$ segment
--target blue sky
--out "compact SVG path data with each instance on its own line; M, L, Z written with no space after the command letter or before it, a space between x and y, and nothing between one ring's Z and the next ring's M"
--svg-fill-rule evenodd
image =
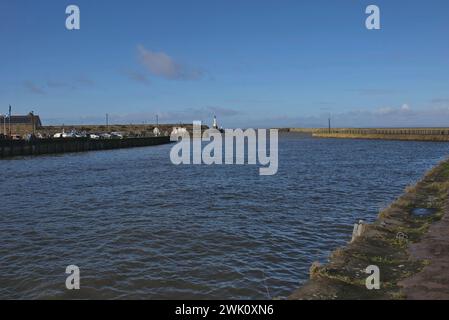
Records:
M326 126L329 112L335 126L449 126L449 0L413 1L312 0L302 1L235 0L219 1L164 1L46 0L40 1L0 0L0 113L5 113L11 103L15 114L33 111L41 115L44 124L104 123L105 113L110 113L110 122L133 123L153 122L157 113L161 122L190 122L195 119L210 122L215 113L224 127L315 126ZM69 31L65 28L65 7L70 4L78 5L81 12L81 30ZM365 25L365 8L370 4L379 5L381 12L381 30L366 30Z

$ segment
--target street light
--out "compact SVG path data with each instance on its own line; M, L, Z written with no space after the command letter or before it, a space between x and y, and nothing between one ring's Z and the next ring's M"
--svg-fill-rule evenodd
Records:
M5 138L6 136L6 115L0 114L0 118L1 116L3 120L3 134Z
M30 112L32 124L32 133L34 137L35 135L36 128L35 124L35 120L34 111L32 111Z

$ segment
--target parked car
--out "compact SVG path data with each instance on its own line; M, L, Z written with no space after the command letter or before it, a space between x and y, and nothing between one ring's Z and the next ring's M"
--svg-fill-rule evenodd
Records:
M113 138L123 139L123 135L119 132L111 132L112 139Z
M53 136L53 138L69 138L74 137L73 133L71 132L72 133L67 133L63 131L62 133L55 133Z
M110 139L112 137L111 134L107 133L102 133L101 135L100 133L100 138L105 139Z

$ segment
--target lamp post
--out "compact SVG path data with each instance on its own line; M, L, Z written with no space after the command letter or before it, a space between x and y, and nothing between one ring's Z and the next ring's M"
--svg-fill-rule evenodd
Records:
M34 115L34 111L31 111L29 115L30 115L31 119L32 129L32 135L35 136L35 122Z
M9 112L8 116L9 124L9 135L7 136L11 137L11 122L12 108L10 104L9 106Z
M1 119L2 117L3 127L3 133L5 139L6 136L6 125L5 127L6 120L6 116L2 114L0 114Z

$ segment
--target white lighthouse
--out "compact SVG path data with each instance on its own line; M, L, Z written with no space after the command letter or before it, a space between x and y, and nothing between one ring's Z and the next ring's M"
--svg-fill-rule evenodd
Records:
M216 116L214 115L213 123L213 127L214 129L218 129L218 126Z

